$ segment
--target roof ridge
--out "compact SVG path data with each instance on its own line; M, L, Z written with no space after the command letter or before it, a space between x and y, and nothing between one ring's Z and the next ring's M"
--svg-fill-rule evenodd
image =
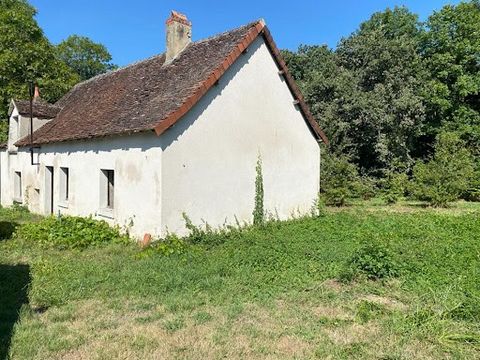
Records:
M105 77L110 76L116 73L127 69L131 67L136 66L140 64L145 63L161 56L165 55L165 52L159 54L153 55L147 58L139 60L113 70L109 71L105 73L99 74L91 78L78 83L74 85L74 86L65 96L71 93L75 89L83 85L102 78ZM213 35L209 37L192 42L187 47L192 46L190 45L200 44L204 42L213 40L220 37L232 32L237 31L244 28L252 27L258 23L264 21L263 19L259 19L249 23L223 32L218 34ZM54 104L57 106L56 104L63 99L63 97Z
M34 105L50 106L54 107L58 107L58 106L54 104L42 99L41 101L35 101L35 100L31 103ZM13 97L11 101L16 102L24 102L29 103L30 100L28 99L14 98Z
M190 45L199 44L203 43L204 42L213 40L226 35L227 34L235 31L239 31L240 29L252 27L256 25L257 23L264 22L263 18L259 19L251 22L223 32L221 33L216 34L203 39L192 42Z

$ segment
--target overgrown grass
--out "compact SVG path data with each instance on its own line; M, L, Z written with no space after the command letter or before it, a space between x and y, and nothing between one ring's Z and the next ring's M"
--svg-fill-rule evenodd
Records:
M20 309L20 316L11 335L11 345L5 345L13 359L78 357L97 358L345 358L480 358L480 204L459 205L447 210L434 210L402 203L393 207L377 206L374 201L339 210L326 209L321 217L268 223L261 228L247 228L227 234L204 234L205 246L199 240L193 248L166 255L163 251L153 251L147 256L139 256L140 250L134 245L113 245L80 251L44 249L23 241L9 240L0 243L0 264L14 268L22 263L29 267L28 300L12 307L9 315ZM338 281L355 257L372 239L386 249L399 272L374 281L362 276L348 283ZM10 299L20 295L10 292L7 281L0 284L0 292Z

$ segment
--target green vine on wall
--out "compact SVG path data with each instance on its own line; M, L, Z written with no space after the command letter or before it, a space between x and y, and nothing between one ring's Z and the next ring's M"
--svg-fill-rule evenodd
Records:
M253 212L253 225L263 225L265 216L264 211L264 189L263 185L262 162L261 157L259 154L257 161L256 167L255 190L255 204Z

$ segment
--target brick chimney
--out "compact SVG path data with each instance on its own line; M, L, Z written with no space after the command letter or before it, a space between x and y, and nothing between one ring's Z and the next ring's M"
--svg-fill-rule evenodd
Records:
M165 63L170 63L178 54L182 52L185 48L191 41L191 23L184 14L179 13L175 11L172 11L170 16L166 22L166 58Z
M33 97L34 101L39 100L40 100L40 93L38 85L35 85L34 90L34 95Z

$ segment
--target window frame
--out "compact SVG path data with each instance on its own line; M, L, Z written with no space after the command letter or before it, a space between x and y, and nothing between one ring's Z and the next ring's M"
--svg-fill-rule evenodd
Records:
M114 171L112 170L106 170L107 190L106 189L107 196L107 200L106 207L110 209L114 209Z
M23 203L23 198L22 177L22 172L20 171L14 171L14 175L13 173L14 179L13 183L14 187L13 192L13 197L14 201L19 203Z
M68 204L70 196L70 171L69 167L60 167L59 176L60 174L60 182L59 180L60 186L60 203L67 204Z
M115 204L115 171L112 169L100 169L100 190L99 194L100 206L100 210L99 215L108 217L112 217L113 212Z

